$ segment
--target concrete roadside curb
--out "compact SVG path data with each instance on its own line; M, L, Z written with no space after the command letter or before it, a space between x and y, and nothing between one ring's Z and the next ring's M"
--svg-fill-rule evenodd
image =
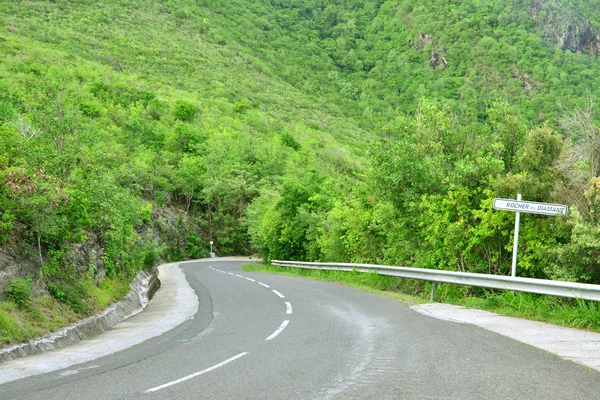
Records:
M64 347L74 343L100 334L112 328L124 320L142 311L146 306L160 286L156 270L149 272L141 270L130 285L130 290L126 297L106 309L103 313L86 318L50 334L0 350L0 362L28 356Z
M444 320L460 323L469 323L555 354L564 359L569 360L600 372L600 333L591 332L570 328L561 327L546 323L503 316L482 310L469 309L459 306L440 303L431 303L410 307L414 310L424 315Z
M198 309L198 297L187 281L184 273L179 267L179 263L161 265L157 269L161 285L161 289L154 295L152 302L147 302L143 314L141 309L130 315L128 319L114 325L112 329L93 337L83 340L62 348L0 363L0 384L35 375L63 369L72 365L86 362L127 349L154 337L158 336L174 328L194 316Z

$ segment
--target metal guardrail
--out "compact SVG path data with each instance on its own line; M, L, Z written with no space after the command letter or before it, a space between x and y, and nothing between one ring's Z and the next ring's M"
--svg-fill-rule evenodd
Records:
M285 267L294 267L298 268L343 271L374 272L380 275L392 276L429 281L433 283L431 295L431 301L433 301L436 283L447 283L495 289L516 291L581 299L585 300L600 301L600 285L586 284L580 283L516 277L448 271L403 267L366 264L301 262L272 260L270 264Z

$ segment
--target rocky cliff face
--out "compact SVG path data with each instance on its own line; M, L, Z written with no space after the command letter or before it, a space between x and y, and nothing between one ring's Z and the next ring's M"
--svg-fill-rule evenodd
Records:
M0 294L2 293L6 283L13 278L23 276L30 276L34 277L39 275L40 269L40 261L37 255L37 247L26 243L23 239L23 234L26 227L22 224L15 222L12 233L9 237L9 241L4 246L0 246ZM43 290L42 285L36 285L35 289L38 293Z
M36 295L47 294L46 286L36 278L41 277L41 266L37 248L25 239L25 225L16 222L8 243L0 247L0 297L6 284L13 278L28 276L32 278ZM77 271L81 273L92 272L95 279L98 280L105 276L105 268L103 258L104 252L96 235L89 233L85 242L71 245L65 261L75 266ZM48 262L47 255L43 254L44 262Z
M559 1L555 0L532 0L530 7L530 14L532 18L543 32L546 38L552 43L557 44L570 51L578 53L583 52L593 54L597 57L600 53L600 31L590 24L590 22L582 15L576 11L567 7Z
M151 221L137 228L138 245L143 246L144 244L155 247L157 257L163 256L168 260L178 260L188 258L199 258L208 256L207 243L199 237L200 228L195 221L179 208L157 208L153 209ZM0 300L2 299L4 288L10 280L19 277L31 277L33 283L36 296L48 293L46 286L41 277L41 262L37 247L27 235L27 227L19 222L14 222L8 243L0 246ZM97 234L88 231L85 242L69 244L68 249L64 262L73 267L79 276L91 275L97 283L106 275L103 244ZM44 263L48 263L49 259L46 249L42 249ZM149 261L154 264L165 261L157 258Z

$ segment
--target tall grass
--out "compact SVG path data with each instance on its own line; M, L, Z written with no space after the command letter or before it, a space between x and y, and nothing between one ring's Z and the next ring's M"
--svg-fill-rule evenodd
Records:
M9 300L0 302L0 347L29 340L57 330L71 324L80 319L102 311L111 304L123 298L129 291L129 282L123 278L105 278L96 287L90 277L81 282L85 295L78 300L86 306L84 310L75 308L48 295L32 299L20 306L15 301Z
M505 291L488 293L483 297L468 297L458 303L468 307L479 308L500 313L506 315L526 318L548 322L559 325L591 330L600 332L600 303L578 299L571 299L517 292Z

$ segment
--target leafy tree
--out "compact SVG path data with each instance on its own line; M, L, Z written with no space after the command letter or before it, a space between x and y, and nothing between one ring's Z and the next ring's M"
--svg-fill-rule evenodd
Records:
M186 212L188 214L195 194L201 191L203 183L206 179L206 167L202 158L196 157L185 156L180 160L176 176L176 185L180 188L185 199L185 206Z
M184 122L189 122L193 120L197 113L196 107L192 104L184 100L177 100L175 103L174 114L177 119Z
M6 171L4 186L8 188L10 195L22 209L23 217L31 221L36 238L41 268L44 264L42 249L42 237L47 236L47 242L53 244L51 239L60 240L66 233L63 229L68 228L62 223L59 211L61 204L68 202L68 196L65 192L63 183L46 174L43 169L37 169L34 173L30 173L23 168L18 169L11 169Z

